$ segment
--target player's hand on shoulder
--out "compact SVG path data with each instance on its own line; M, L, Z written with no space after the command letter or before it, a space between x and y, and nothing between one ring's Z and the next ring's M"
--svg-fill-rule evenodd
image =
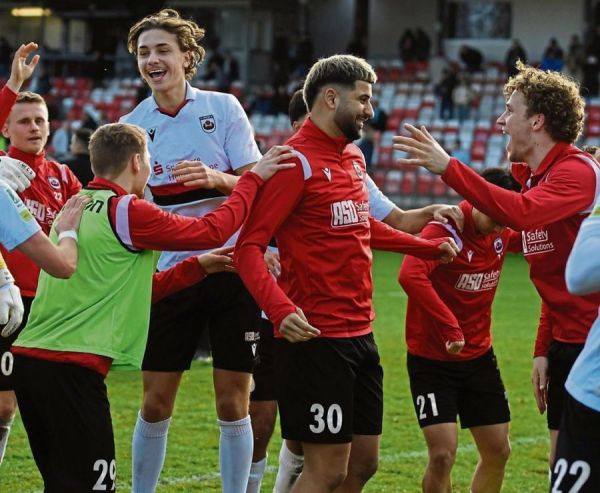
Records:
M540 414L542 414L546 411L547 405L548 375L548 358L544 356L539 356L534 358L533 362L532 377L532 386L534 395Z
M309 324L304 314L300 308L296 308L296 312L291 313L282 320L279 329L280 334L287 340L290 342L304 342L316 337L320 334L319 330Z
M79 194L69 198L62 209L60 214L53 224L53 227L58 234L65 231L72 230L77 231L79 227L82 214L85 207L91 200L87 195Z
M38 45L34 41L20 46L15 53L11 68L11 73L7 84L10 89L15 92L19 91L24 81L30 78L40 59L40 55L34 55L28 63L27 58L36 50L38 49Z
M7 156L0 156L0 179L8 186L16 192L22 192L31 185L31 181L35 178L36 174L28 165L21 161Z
M287 169L293 168L297 165L290 161L294 156L292 152L291 152L293 148L289 146L274 146L266 153L265 153L252 169L251 171L259 175L260 178L264 181L269 180L273 175L279 171Z
M24 308L20 294L19 288L15 285L13 277L4 265L0 269L0 325L2 329L0 333L1 337L8 337L20 326L24 313Z
M456 225L459 231L462 232L464 227L464 215L460 207L453 205L449 205L439 204L432 206L433 210L432 218L436 221L447 224L449 220L453 221Z
M443 242L437 245L441 252L439 258L440 262L445 264L453 261L460 251L460 250L453 238L449 237L446 237Z
M230 272L234 273L237 272L234 266L233 258L234 246L226 247L213 250L210 252L197 256L197 260L207 274L210 274L218 272Z
M186 186L207 189L215 189L220 180L219 180L218 176L221 172L207 166L201 161L191 161L185 160L178 163L173 169L173 175L179 183L182 183Z

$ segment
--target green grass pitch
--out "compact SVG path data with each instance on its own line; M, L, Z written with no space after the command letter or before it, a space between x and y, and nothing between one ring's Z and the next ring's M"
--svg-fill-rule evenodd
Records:
M510 255L506 262L494 308L494 345L511 404L512 418L511 430L512 452L507 468L503 493L547 492L547 468L546 459L548 442L545 418L538 414L531 392L530 375L532 350L539 312L539 300L529 280L527 266L523 259ZM375 290L374 297L377 314L375 332L385 370L385 409L379 473L367 484L365 492L419 492L422 472L426 461L425 447L411 404L405 365L404 320L406 298L396 280L400 257L392 254L377 253L374 266ZM213 401L211 371L209 366L197 364L185 376L180 391L175 414L170 431L167 457L158 492L220 492L218 476L218 433ZM130 491L130 440L141 397L140 375L135 372L113 372L108 379L117 451L118 491ZM17 417L5 460L0 469L0 493L22 493L42 491L42 483L32 458L22 424ZM477 456L469 432L461 432L453 478L456 492L467 492ZM280 440L277 431L270 447L269 467L263 482L263 492L272 492Z

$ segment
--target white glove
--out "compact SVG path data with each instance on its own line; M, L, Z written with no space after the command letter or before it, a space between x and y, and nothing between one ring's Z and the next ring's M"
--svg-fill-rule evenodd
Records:
M0 179L15 191L22 192L30 186L31 182L35 177L35 173L28 165L21 161L7 156L0 156Z
M0 334L3 337L8 337L20 326L24 313L24 308L20 294L19 288L14 283L14 279L6 267L0 267L0 326L5 325Z

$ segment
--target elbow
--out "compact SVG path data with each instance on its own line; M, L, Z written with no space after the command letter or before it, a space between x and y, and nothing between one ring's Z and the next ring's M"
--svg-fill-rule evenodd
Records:
M61 265L57 267L56 273L52 274L55 277L63 279L68 279L76 272L77 265L76 260L72 262L66 262Z

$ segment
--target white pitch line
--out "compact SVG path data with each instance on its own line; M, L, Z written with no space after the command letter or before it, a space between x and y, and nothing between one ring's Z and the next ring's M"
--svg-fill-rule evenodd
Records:
M218 472L214 472L201 475L195 475L173 478L164 478L159 481L159 485L175 485L193 483L204 483L219 480L220 476ZM422 458L427 458L427 449L415 450L395 453L380 456L380 463L396 462L403 459ZM549 443L549 436L538 436L534 437L524 437L511 440L511 445L529 445L541 443ZM472 443L464 445L459 445L457 453L466 453L476 451L476 446ZM275 474L277 471L277 465L272 465L267 467L265 474Z

